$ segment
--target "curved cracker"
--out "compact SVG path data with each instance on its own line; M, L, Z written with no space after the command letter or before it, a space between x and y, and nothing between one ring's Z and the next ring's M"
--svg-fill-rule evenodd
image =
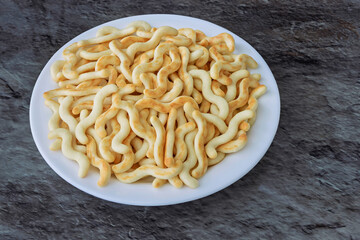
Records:
M79 48L77 45L77 43L74 43L69 46L65 48L63 52L63 56L66 61L63 66L62 73L67 79L75 79L79 76L78 75L77 71L73 70L74 67L77 62L78 62L79 58L76 54L79 49Z
M199 185L198 180L190 175L190 170L195 167L195 166L197 162L197 158L194 147L194 140L197 133L197 128L186 135L185 140L188 151L187 158L184 162L182 171L180 172L179 176L183 183L189 187L192 188L197 188Z
M99 179L97 183L99 187L105 186L107 185L110 179L111 175L111 168L108 162L107 162L99 157L96 152L96 148L97 146L95 141L93 137L89 136L88 135L89 141L87 145L87 156L90 158L91 164L95 167L99 169L100 175Z
M106 68L109 65L115 66L120 65L120 61L118 57L116 56L110 55L106 55L108 56L103 56L99 58L96 62L95 69L95 71L99 71Z
M64 155L66 157L72 160L75 160L79 165L79 169L78 173L79 177L83 178L87 175L90 164L89 160L87 156L81 152L75 150L72 146L72 135L69 130L63 129L64 128L59 128L52 131L48 134L49 139L60 138L62 139L62 143L61 148Z
M180 56L178 53L178 50L171 49L169 52L172 62L168 65L165 66L161 68L157 74L157 84L155 88L153 89L145 89L144 91L144 95L148 97L154 98L158 98L162 96L166 92L167 88L168 76L179 68L181 63Z
M83 96L87 95L94 94L101 90L103 88L98 86L96 87L90 87L86 89L82 90L84 89L79 90L77 89L70 89L60 88L48 91L43 94L43 97L46 99L50 99L55 97L64 96Z
M178 73L179 71L179 75L180 79L184 82L184 88L183 95L189 96L192 94L193 88L193 80L192 76L187 72L188 61L189 63L190 52L188 48L184 47L179 47L179 50L181 58L181 63Z
M111 144L114 137L120 130L120 126L116 119L112 119L110 120L111 128L111 133L107 136L101 139L100 145L99 146L99 150L104 159L105 160L110 163L114 162L115 158L115 155L111 148Z
M178 34L181 35L185 36L190 39L191 39L192 43L195 44L196 42L196 33L193 29L189 28L180 28L182 29L178 29Z
M226 132L219 136L213 139L207 144L205 148L207 156L209 156L209 158L216 158L217 154L216 148L221 145L230 141L234 138L234 137L238 131L237 130L241 121L248 119L254 116L254 112L250 110L245 110L237 114L230 120L228 128Z
M247 141L247 136L245 131L240 131L241 133L238 137L237 139L233 140L221 145L217 148L217 151L225 153L231 153L236 152L240 150L246 145Z
M186 47L192 44L192 40L189 38L185 36L178 35L176 36L166 36L162 37L162 40L166 41L164 42L169 42L174 44L175 45L180 47L182 46Z
M211 166L215 165L220 162L225 158L226 154L222 152L218 152L217 157L213 159L209 159L209 166Z
M206 120L207 121L215 125L220 132L222 133L226 132L228 128L224 121L216 115L207 113L202 113L202 115Z
M103 69L99 71L89 72L88 72L80 74L78 78L74 79L67 80L59 82L59 86L62 87L64 87L70 84L72 85L76 85L81 83L85 81L92 80L100 78L108 78L110 75L110 71L107 69Z
M208 61L209 61L209 57L210 55L208 49L200 45L196 44L197 45L191 45L189 48L189 49L191 52L198 51L196 50L202 51L202 56L197 59L195 63L196 66L200 68L201 67L205 66Z
M224 120L228 116L229 110L229 106L225 99L214 94L211 90L211 79L209 75L206 71L202 70L192 70L191 69L190 74L194 77L200 78L202 81L202 93L207 101L208 101L214 104L218 107L219 111L219 117Z
M176 154L174 158L175 161L180 160L183 162L185 159L187 155L187 149L186 144L184 140L185 135L194 129L195 129L196 125L194 122L188 122L178 127L175 131L175 144Z
M77 126L76 125L75 134L76 138L78 139L80 143L85 144L88 142L88 138L85 134L86 129L90 126L95 123L97 117L101 114L103 106L103 102L106 97L111 94L117 91L118 89L116 85L112 84L113 85L108 85L102 88L96 95L94 101L94 106L89 116L79 122Z
M210 46L217 45L223 43L225 43L229 52L233 52L235 48L235 42L233 37L228 33L221 33L216 36L212 37L204 37L200 43L201 45L201 42L206 42L206 46Z
M52 111L53 113L48 122L48 129L51 131L56 129L59 128L60 122L59 108L59 104L53 100L45 100L45 105L49 107ZM57 139L50 145L49 149L53 151L56 151L61 149L61 139Z
M141 100L137 101L135 105L138 110L141 110L145 108L150 108L154 109L159 112L165 113L169 113L172 107L173 108L178 108L183 106L186 102L190 102L194 108L198 109L198 106L194 99L190 97L186 96L179 96L169 103L163 103L153 99L149 98L139 99Z
M122 173L128 170L133 166L135 158L135 155L131 148L130 142L136 137L136 134L133 132L131 132L124 141L124 143L130 150L126 153L123 156L123 158L121 162L117 164L112 166L112 169L115 174L115 175L121 173Z
M142 51L146 51L152 49L156 46L157 46L163 36L173 36L178 34L177 30L171 27L166 26L162 26L155 31L151 38L147 42L143 43L135 43L131 45L126 49L126 53L129 57L131 61L133 60L136 53Z
M151 176L162 179L169 179L177 175L178 175L181 170L183 165L181 161L177 161L172 167L168 168L162 168L157 166L149 165L144 165L139 167L135 170L134 171L117 174L115 174L115 175L119 181L126 183L132 183L138 181L138 180L147 176Z
M140 64L132 71L131 76L131 81L136 85L140 85L141 83L140 77L141 73L157 71L163 64L164 58L164 54L169 51L173 50L173 56L178 51L176 47L173 44L169 43L161 43L160 45L155 48L154 57L152 61L150 62L145 62L141 64ZM172 57L177 58L177 55ZM161 80L157 79L158 83Z
M238 81L244 78L250 77L249 76L249 71L245 70L240 70L231 74L230 77L232 81L232 83L231 84L227 86L227 91L225 95L225 98L228 102L235 99L236 95L236 85Z
M177 110L174 108L172 108L169 113L166 129L166 137L164 157L164 162L165 166L169 167L173 165L174 163L173 152L175 140L175 125L177 117Z
M143 126L140 121L139 112L136 107L132 104L128 102L124 101L120 101L115 103L117 107L124 110L128 113L130 120L130 124L131 128L135 133L137 135L146 140L149 144L149 148L147 154L148 158L152 158L154 157L153 153L154 151L155 135L151 132L147 132Z
M136 32L137 29L134 27L126 27L128 28L121 29L111 28L112 32L108 34L85 40L82 40L77 43L78 48L79 47L106 42L112 41L112 40L125 37L126 36L130 35Z
M131 130L128 118L126 113L124 110L120 110L117 115L117 120L120 125L120 131L116 134L112 140L111 147L114 151L121 154L125 154L130 151L129 147L121 142L125 141L124 140L129 134Z
M183 87L184 85L182 80L175 74L171 74L170 77L173 81L174 83L171 89L167 92L161 97L159 99L160 101L165 102L170 102L180 95L183 89ZM170 84L167 85L170 86Z
M65 80L65 78L62 72L63 67L65 63L65 61L63 60L57 60L51 65L50 72L51 76L53 80L53 81L58 82L62 80Z
M156 139L154 145L154 159L158 167L164 167L164 155L165 135L165 131L164 127L158 118L154 116L153 115L150 119L151 124L152 124L155 129L156 133Z
M192 176L196 178L199 178L204 175L207 170L208 164L208 160L205 151L204 143L205 145L206 127L206 122L199 111L195 110L192 114L198 128L198 131L195 137L194 141L195 153L197 157L198 161L198 166L191 171Z

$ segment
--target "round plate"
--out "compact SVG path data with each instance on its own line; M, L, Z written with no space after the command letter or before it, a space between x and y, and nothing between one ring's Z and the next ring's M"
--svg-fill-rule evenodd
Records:
M148 206L167 205L181 203L205 197L225 188L241 178L253 168L265 154L275 135L279 121L280 113L280 98L276 82L272 73L265 61L255 49L240 37L222 27L200 19L177 15L155 14L157 15L141 15L124 18L112 21L93 28L77 36L57 51L48 62L39 76L33 90L30 106L30 122L32 134L40 153L53 170L65 180L77 188L94 196L110 201L124 204ZM99 175L95 168L91 168L87 177L79 178L77 174L78 168L77 163L64 157L60 151L54 152L49 149L51 141L47 136L49 131L47 125L51 115L51 110L44 105L43 93L58 86L51 80L50 71L51 64L56 60L62 59L62 51L73 42L94 37L97 30L103 26L113 26L119 28L125 28L131 21L145 20L155 27L166 25L176 28L188 28L199 29L209 36L214 36L223 32L229 33L234 37L236 46L235 53L245 53L253 57L258 63L260 67L252 71L262 74L261 83L266 85L268 90L260 99L257 114L257 120L248 135L248 143L240 152L229 154L221 163L209 168L207 173L200 180L200 186L196 189L191 189L185 186L179 190L168 184L156 190L150 183L123 184L113 177L106 187L98 187L97 183Z

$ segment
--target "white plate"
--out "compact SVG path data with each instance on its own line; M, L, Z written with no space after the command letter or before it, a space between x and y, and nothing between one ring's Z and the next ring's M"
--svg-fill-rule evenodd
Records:
M77 36L61 48L53 55L44 68L38 78L33 91L30 106L30 122L33 138L42 156L54 171L69 183L81 190L97 197L114 202L133 205L151 206L177 204L201 198L212 194L225 188L241 178L253 168L265 154L275 136L280 116L280 98L276 82L272 73L265 61L254 48L242 39L224 28L203 20L185 16L156 14L157 15L139 15L115 20L93 28ZM47 137L48 133L47 123L51 115L51 110L45 106L42 94L47 91L58 87L51 79L50 72L50 66L56 60L62 59L62 52L66 46L83 39L94 37L97 30L104 25L125 28L129 22L138 20L144 20L156 27L168 25L178 29L186 27L202 30L207 36L214 36L223 32L228 32L234 37L236 45L235 53L245 53L253 57L259 63L259 68L254 71L262 75L261 83L265 84L268 89L267 93L260 98L256 121L248 136L248 142L245 148L239 152L227 156L220 164L209 168L208 172L200 179L200 185L196 190L185 187L177 189L168 184L158 189L153 188L150 183L124 184L113 178L106 187L97 187L98 173L95 169L90 170L87 177L81 178L77 177L78 166L76 162L66 159L60 151L54 152L49 150L50 141Z

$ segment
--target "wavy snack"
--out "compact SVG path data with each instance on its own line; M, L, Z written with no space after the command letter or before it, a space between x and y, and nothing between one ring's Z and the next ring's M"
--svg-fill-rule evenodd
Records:
M51 77L60 87L44 93L45 103L53 112L49 122L49 139L55 140L50 146L51 151L61 150L66 157L77 162L79 166L78 177L85 177L91 165L99 170L98 186L106 186L113 175L122 183L132 183L151 175L154 187L159 187L168 182L175 187L179 188L185 185L191 188L199 187L199 179L206 173L208 168L222 161L227 154L239 151L246 145L247 135L254 123L258 106L258 100L266 91L266 86L259 83L260 75L249 71L258 67L253 58L245 54L234 55L235 43L233 38L228 32L209 37L199 30L184 28L178 30L168 26L154 28L144 21L131 22L124 30L108 26L99 29L95 37L72 44L63 51L63 60L55 61L51 68Z

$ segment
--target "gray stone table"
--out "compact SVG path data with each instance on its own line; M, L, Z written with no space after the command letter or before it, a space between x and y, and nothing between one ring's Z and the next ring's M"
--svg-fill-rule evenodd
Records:
M192 1L105 1L14 1L0 0L0 182L0 239L240 239L360 239L360 66L360 2L355 0L339 1L271 1L218 1L214 0ZM53 53L70 39L88 29L104 22L128 16L152 13L169 13L187 15L204 19L225 27L242 37L258 50L268 63L274 74L279 87L282 107L280 125L272 146L257 166L243 178L224 190L202 199L178 205L158 207L136 207L108 202L89 195L73 187L58 176L41 157L32 138L29 125L29 105L32 89L40 72Z

